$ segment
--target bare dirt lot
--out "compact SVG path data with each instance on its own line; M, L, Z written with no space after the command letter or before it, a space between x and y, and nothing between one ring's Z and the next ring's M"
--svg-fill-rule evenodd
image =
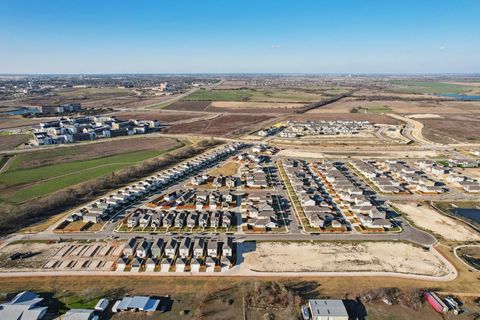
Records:
M16 165L16 169L23 169L73 161L86 160L118 154L144 150L166 149L175 147L178 143L175 139L156 137L135 137L134 140L130 139L112 139L107 142L102 142L80 145L66 147L49 150L32 152L17 155L18 159L15 161Z
M150 111L152 112L144 111L138 111L136 112L127 112L117 113L116 116L119 119L127 119L150 120L157 120L161 122L171 123L172 122L176 122L182 120L192 119L198 117L202 116L196 113L179 112L179 113L172 112Z
M480 102L476 101L444 101L440 100L436 101L413 101L391 100L375 100L371 101L367 100L360 100L353 97L342 99L336 102L323 107L311 110L309 113L350 113L352 109L360 107L369 109L366 112L371 113L391 112L404 114L419 113L447 114L464 112L467 113L480 113ZM385 107L389 107L387 111Z
M436 114L431 114L425 113L427 114L414 114L407 116L408 118L417 119L442 119L443 117L443 116Z
M361 150L345 150L344 152L338 151L330 151L324 148L324 146L318 145L308 147L299 147L284 149L277 154L284 157L320 158L331 158L335 159L342 158L356 158L363 159L372 157L388 159L397 158L416 158L420 159L425 158L434 158L443 155L437 151L431 150L386 151L385 152L379 151L372 152L369 148Z
M239 135L248 132L256 124L274 118L267 115L235 115L224 115L211 120L207 120L197 121L186 124L174 125L165 132L178 134L183 133L188 133L208 135Z
M417 119L424 124L423 135L429 140L442 143L449 142L453 143L458 142L478 142L480 139L480 117L476 115L453 114L443 119Z
M13 128L29 126L38 124L43 121L47 121L50 119L46 118L34 118L30 119L28 118L24 118L20 116L16 116L2 115L0 118L0 129L13 129Z
M219 177L217 176L232 176L237 174L237 171L239 167L238 163L234 161L229 161L220 166L215 168L207 173L211 176Z
M254 102L232 101L213 101L207 108L208 111L221 112L244 112L267 113L289 113L293 112L297 109L303 107L304 105L303 103L265 102Z
M456 220L442 214L433 208L425 204L421 206L417 206L417 203L409 202L407 203L395 203L394 206L407 215L409 219L413 221L415 225L419 226L419 227L435 233L447 240L458 241L480 241L480 235L466 225Z
M384 272L393 272L409 274L441 276L448 273L447 267L432 253L421 248L405 243L381 242L347 243L322 242L312 243L262 242L257 244L256 251L245 253L245 265L252 270L267 272L353 272L357 271Z
M172 104L168 105L165 109L170 110L194 111L203 111L210 105L210 101L177 101Z
M17 134L14 134L10 135L0 135L0 150L8 150L12 149L21 144L28 141L30 137L30 135Z
M349 113L315 113L315 109L305 114L297 115L292 115L288 117L288 120L304 121L309 120L318 121L323 120L327 121L340 120L350 120L365 121L369 121L373 123L390 124L392 125L401 124L402 122L386 115L378 114ZM319 108L319 110L323 108Z
M110 242L103 242L83 243L79 242L63 243L52 243L27 241L29 242L14 243L7 246L0 251L0 270L4 272L21 271L38 271L38 269L79 270L85 269L92 270L104 269L108 271L120 254L123 247L123 243L114 241ZM31 256L21 259L11 260L7 258L16 252L21 253L29 252Z

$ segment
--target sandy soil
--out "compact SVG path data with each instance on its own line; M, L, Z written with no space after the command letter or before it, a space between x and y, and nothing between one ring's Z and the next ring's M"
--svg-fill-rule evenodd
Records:
M43 243L30 242L26 243L11 244L7 246L1 250L0 255L0 270L5 271L13 270L18 269L39 269L48 261L52 258L55 253L62 246L59 244L51 244ZM23 253L28 252L32 252L36 254L31 257L24 260L17 260L11 261L7 258L15 252L19 252Z
M426 205L424 205L417 207L416 203L410 202L408 203L395 203L394 205L404 213L408 215L409 219L413 220L415 224L422 228L436 233L448 240L459 241L480 241L480 235L467 226L453 219L443 215L431 207Z
M462 171L462 173L473 178L480 179L480 168L464 168Z
M245 265L249 268L256 271L285 272L359 272L363 271L380 272L392 272L425 275L441 276L448 273L448 268L435 255L421 248L405 243L382 242L348 243L321 242L315 243L297 243L263 242L257 244L256 251L245 254Z
M443 117L437 114L415 114L407 116L408 118L419 119L443 119Z

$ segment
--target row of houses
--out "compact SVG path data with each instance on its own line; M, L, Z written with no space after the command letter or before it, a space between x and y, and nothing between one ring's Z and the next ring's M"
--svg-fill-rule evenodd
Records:
M228 228L236 225L235 213L219 211L195 211L159 210L139 208L127 214L126 222L128 227L133 228L139 227L142 228L150 227L155 228L169 228L173 227L178 228L194 228L198 227L203 228Z
M257 163L248 163L241 166L240 170L242 184L246 187L251 188L266 188L270 186L269 179L267 175L273 168L270 166L263 166Z
M85 206L77 210L67 218L67 222L81 219L85 222L90 222L97 223L105 219L107 216L124 208L130 204L143 198L147 194L158 191L175 182L203 169L236 152L245 146L241 143L233 143L200 155L166 170L161 171L140 181L108 194Z
M171 258L175 258L178 256L184 258L190 257L201 258L207 256L216 257L221 256L232 257L234 247L233 242L233 238L227 237L218 240L203 238L183 237L185 238L165 237L161 237L153 240L148 240L144 238L132 238L124 245L123 252L123 256L129 258L135 256L139 258L145 258L149 257L158 258L166 257Z
M331 196L340 199L340 203L345 211L351 211L358 222L353 223L354 226L361 224L365 228L381 228L390 229L392 226L391 220L387 219L385 210L377 205L377 202L373 203L372 195L367 195L367 190L355 184L356 179L342 162L337 162L333 163L325 160L322 164L315 164L317 171L332 187Z
M53 114L56 113L70 113L79 112L83 109L82 108L80 103L67 103L69 104L51 105L42 105L40 108L40 112L43 113Z
M137 272L144 267L145 271L152 272L158 269L163 272L169 272L173 266L176 272L183 272L188 264L191 272L198 272L201 266L205 266L207 272L212 271L218 263L221 267L222 271L227 270L230 265L234 255L234 249L233 238L225 238L221 240L217 240L202 238L196 238L185 237L183 238L159 238L151 241L146 239L131 238L125 245L123 251L123 256L116 262L116 271L124 271L127 266L130 266L132 272Z
M379 166L387 172L395 179L400 181L407 189L424 193L440 193L444 192L445 188L438 182L432 179L428 176L422 171L416 169L408 165L407 162L399 160L387 160L383 162L377 162Z
M262 230L267 231L281 227L283 223L281 215L282 214L281 201L278 195L269 195L251 193L242 198L241 212L242 216L242 221L244 221L244 226L257 230Z
M324 186L317 176L313 174L311 169L307 162L303 160L285 159L283 163L286 173L308 221L310 226L314 228L325 228L329 226L333 228L338 228L342 227L341 219L342 221L341 211Z
M370 161L354 160L349 162L353 167L374 184L381 192L386 193L398 193L403 192L406 190L401 186L400 182L394 179L383 170L375 166L375 161Z
M260 130L257 134L262 137L266 137L269 136L274 135L283 129L283 127L273 126L271 126L271 127Z
M340 120L335 120L333 121L288 121L285 129L281 131L278 135L285 138L293 138L303 136L330 135L353 135L358 134L363 131L371 131L375 129L375 126L368 121Z
M150 207L159 207L162 209L193 210L201 211L208 210L229 210L234 207L238 206L238 200L241 195L231 190L221 192L216 190L200 190L193 188L186 190L177 190L161 195L146 205Z
M466 192L471 193L476 193L480 192L480 184L479 180L465 175L462 169L454 167L455 168L447 168L438 164L432 160L422 160L415 163L417 166L430 173L446 181L451 183L455 186L462 189Z
M216 258L209 256L202 258L194 258L196 257L187 258L177 257L176 259L168 258L156 259L158 258L149 258L145 259L136 257L130 260L126 258L121 258L116 264L116 271L127 271L128 268L130 272L139 272L143 271L148 272L157 272L155 271L164 272L194 272L192 273L200 272L202 267L204 268L206 273L215 272L216 266L219 266L221 272L228 271L232 264L232 261L227 257L223 256Z
M64 118L57 120L40 123L40 129L33 129L33 133L37 145L44 145L70 143L81 141L95 140L101 138L107 138L139 134L144 134L152 132L156 132L160 130L160 124L158 120L137 120L133 119L127 120L119 120L114 117L106 117L85 116L81 117Z
M227 187L228 188L235 188L240 185L240 180L238 177L232 176L223 176L223 175L216 177L210 176L206 174L201 174L203 175L198 175L194 177L192 177L190 183L194 186L199 186L207 183L210 182L212 183L212 187L217 188Z

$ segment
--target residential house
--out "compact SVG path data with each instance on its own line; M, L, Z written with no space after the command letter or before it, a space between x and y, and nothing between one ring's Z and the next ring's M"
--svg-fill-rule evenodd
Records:
M183 258L185 258L189 256L192 248L192 240L190 237L186 237L182 239L179 246L179 256Z
M201 262L200 260L196 258L192 258L190 264L190 271L193 272L199 272L201 264Z
M123 249L123 255L127 257L134 255L136 248L138 245L137 239L135 238L131 238L125 245Z
M151 248L151 253L153 257L161 257L163 254L165 245L165 241L161 238L158 238L153 244Z
M137 246L136 251L136 256L139 258L145 258L149 255L151 246L151 242L147 240L144 240Z
M172 238L167 243L165 247L165 255L168 257L173 257L177 254L178 246L179 248L179 243L176 239Z
M178 257L175 262L175 272L185 272L186 262L185 258Z
M205 260L206 272L214 272L215 268L215 261L212 257L208 256Z
M216 257L218 254L218 247L219 243L218 242L213 240L209 240L207 244L207 255L212 257Z

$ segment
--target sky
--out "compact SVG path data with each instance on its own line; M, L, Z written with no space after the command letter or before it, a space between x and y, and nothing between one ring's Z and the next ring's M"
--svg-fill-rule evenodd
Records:
M480 0L221 0L171 1L123 0L0 0L0 73L280 73L480 73Z

